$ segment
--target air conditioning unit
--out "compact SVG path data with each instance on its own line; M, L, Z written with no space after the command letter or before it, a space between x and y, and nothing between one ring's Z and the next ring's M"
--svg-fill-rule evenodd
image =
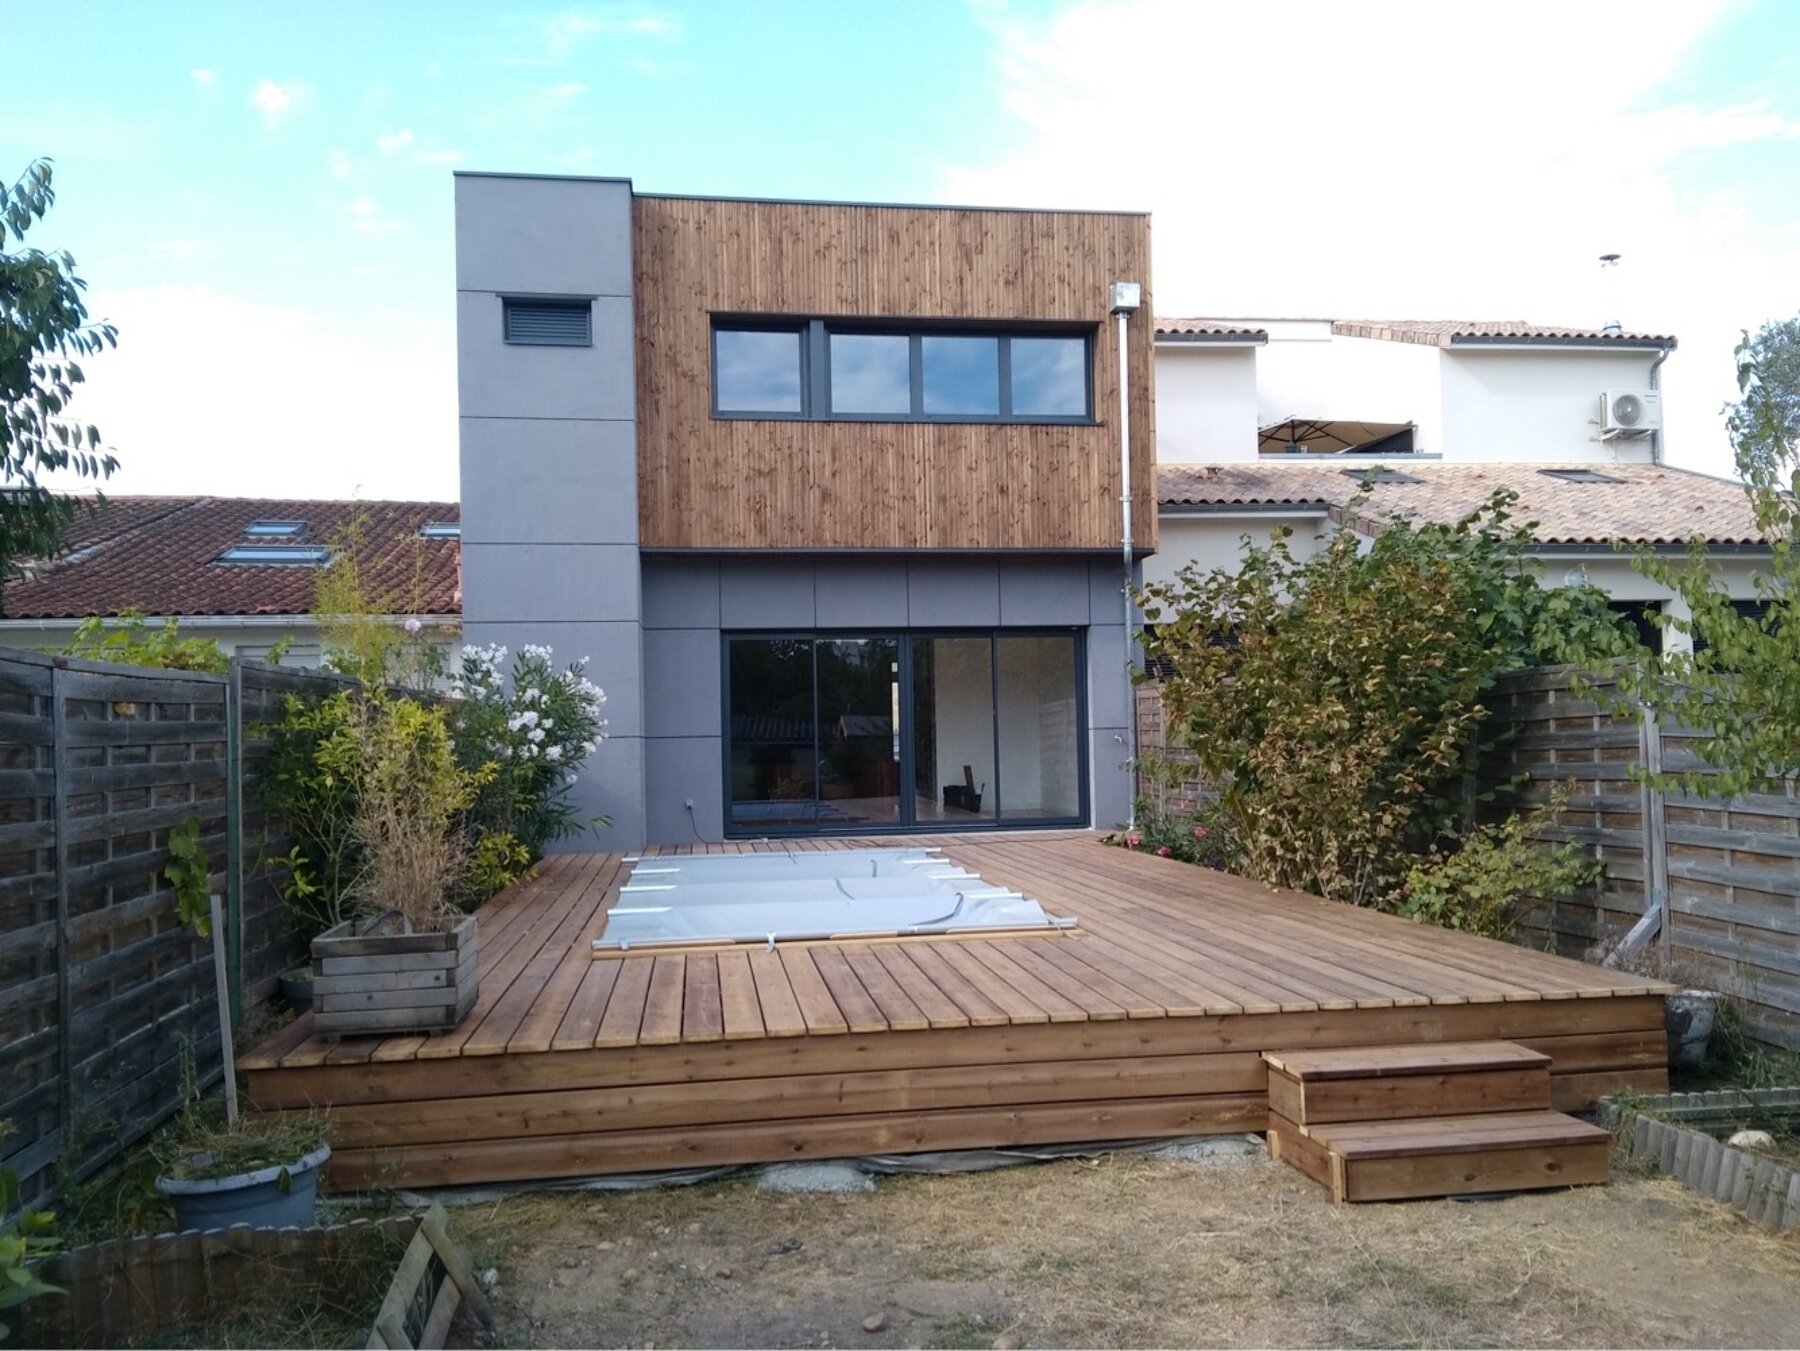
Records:
M1608 390L1601 394L1598 421L1602 438L1626 435L1646 434L1659 429L1661 425L1660 393L1648 390Z

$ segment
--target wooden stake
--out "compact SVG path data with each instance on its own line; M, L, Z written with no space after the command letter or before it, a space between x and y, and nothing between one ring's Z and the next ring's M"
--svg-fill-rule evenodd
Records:
M223 915L220 895L214 893L210 897L211 934L217 996L228 1125L235 1129L239 1117L231 1020L229 982L227 972Z

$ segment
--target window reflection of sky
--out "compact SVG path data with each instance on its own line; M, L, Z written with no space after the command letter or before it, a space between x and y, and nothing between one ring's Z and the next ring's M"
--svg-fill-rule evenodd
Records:
M830 355L832 412L843 414L908 414L911 410L910 365L910 343L906 335L839 334L830 336Z
M928 414L970 414L997 415L999 411L998 339L988 337L958 337L925 337L922 341L924 411Z
M721 330L716 334L716 371L717 405L721 410L792 413L801 413L800 336L797 332Z
M1067 337L1026 338L1014 337L1011 342L1012 412L1016 415L1061 416L1082 416L1088 412L1085 367L1086 345L1084 339Z

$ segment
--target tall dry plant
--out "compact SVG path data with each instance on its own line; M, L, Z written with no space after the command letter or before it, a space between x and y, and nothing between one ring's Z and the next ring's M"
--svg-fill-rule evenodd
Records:
M397 911L414 931L445 927L461 916L452 897L470 861L469 845L459 823L494 768L466 769L458 763L443 710L407 698L375 693L359 699L355 714L320 751L320 765L329 772L344 774L356 789L352 829L365 854L366 865L347 891L359 911L370 916Z

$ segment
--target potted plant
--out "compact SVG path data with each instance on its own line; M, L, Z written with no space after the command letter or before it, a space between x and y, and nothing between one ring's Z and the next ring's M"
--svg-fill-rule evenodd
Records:
M324 1120L316 1115L241 1116L235 1124L215 1121L192 1098L174 1125L152 1148L159 1168L155 1189L170 1200L179 1230L226 1228L240 1223L262 1228L310 1225L316 1209L318 1171L332 1153L324 1138Z
M443 708L391 693L370 691L353 700L353 714L317 746L319 769L352 784L355 807L350 822L365 864L347 890L353 916L324 931L310 942L314 1030L324 1036L380 1035L453 1029L477 998L478 930L475 915L463 913L452 901L471 858L461 820L496 767L466 768L458 762Z

